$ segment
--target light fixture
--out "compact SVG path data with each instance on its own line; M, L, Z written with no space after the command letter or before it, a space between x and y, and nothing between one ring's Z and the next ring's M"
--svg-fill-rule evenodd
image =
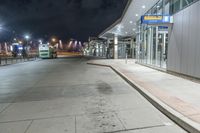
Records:
M54 38L52 38L52 42L56 42L56 39Z
M137 14L134 16L138 17L140 15Z
M131 24L134 22L132 21L128 22Z
M147 7L144 5L141 7L144 9Z
M29 40L28 39L31 37L29 35L25 35L25 39Z
M124 32L127 34L128 34L128 32Z
M133 28L133 32L134 31L137 29Z

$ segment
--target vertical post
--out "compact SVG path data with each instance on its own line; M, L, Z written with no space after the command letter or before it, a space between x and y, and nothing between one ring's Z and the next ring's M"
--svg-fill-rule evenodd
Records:
M127 65L128 60L127 59L128 54L127 56L127 50L126 53L126 58L125 62Z

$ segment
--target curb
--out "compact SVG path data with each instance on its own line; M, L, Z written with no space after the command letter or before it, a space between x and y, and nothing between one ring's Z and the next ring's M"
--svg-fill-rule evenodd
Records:
M180 113L176 111L166 104L164 103L142 87L133 81L131 80L125 75L119 71L115 68L109 65L105 65L96 63L88 63L90 62L86 63L90 65L95 65L99 66L108 67L110 68L121 77L129 84L134 88L143 96L155 107L159 110L169 118L181 127L187 131L191 133L200 133L200 124L197 123L184 116Z

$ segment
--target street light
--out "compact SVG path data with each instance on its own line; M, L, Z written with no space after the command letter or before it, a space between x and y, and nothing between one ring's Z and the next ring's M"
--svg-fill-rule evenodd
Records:
M52 42L56 42L56 39L54 38L52 38Z
M25 39L27 40L31 38L30 37L29 35L25 35Z
M26 57L27 55L26 51L27 52L28 41L30 38L30 36L28 35L23 36L25 37L26 41L26 45L23 45L23 48L22 53L23 57Z

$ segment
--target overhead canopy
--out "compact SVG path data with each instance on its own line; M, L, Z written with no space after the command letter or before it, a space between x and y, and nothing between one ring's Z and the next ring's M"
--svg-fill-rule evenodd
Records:
M139 17L146 13L149 9L155 5L158 0L129 0L129 1L125 9L123 14L120 19L117 20L114 24L109 27L98 36L101 38L108 38L113 37L113 34L120 36L134 36L132 35L136 34L136 22L141 18Z

